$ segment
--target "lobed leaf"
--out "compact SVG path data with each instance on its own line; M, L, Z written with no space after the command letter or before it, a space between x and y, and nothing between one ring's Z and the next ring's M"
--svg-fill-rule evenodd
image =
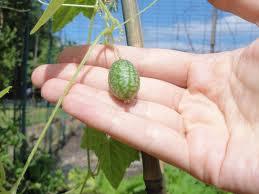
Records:
M100 167L103 172L110 183L114 188L118 188L118 187L122 180L127 169L132 162L139 159L139 155L137 151L130 147L117 141L94 129L89 127L87 127L83 136L82 141L81 148L88 148L94 151L99 160Z

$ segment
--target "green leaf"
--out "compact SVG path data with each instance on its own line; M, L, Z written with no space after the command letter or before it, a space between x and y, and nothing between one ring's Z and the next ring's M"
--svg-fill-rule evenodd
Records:
M6 179L4 168L2 163L0 160L0 187L5 183ZM1 188L0 190L1 192Z
M126 170L132 162L139 159L139 156L137 151L131 148L126 145L112 139L111 139L109 140L108 140L105 146L105 149L98 153L98 157L100 158L101 168L107 178L111 184L114 188L117 188L122 180Z
M126 145L119 142L92 128L87 127L85 131L82 141L81 148L88 148L94 151L98 158L100 163L100 167L103 172L110 183L114 188L118 187L122 180L126 170L132 162L139 159L139 155L137 151L133 149Z
M0 92L0 98L1 98L6 94L9 92L12 87L13 86L10 86L5 89L1 91Z
M39 30L39 28L43 26L55 13L62 5L63 4L65 0L51 0L51 1L47 8L44 12L40 19L39 19L37 23L32 30L31 33L32 34Z
M63 6L54 14L53 21L53 31L56 32L60 30L66 25L72 21L75 17L81 13L86 17L89 18L91 18L93 14L94 9L92 8L85 8L75 7ZM65 0L65 3L68 4L89 5L95 5L96 1L97 0Z

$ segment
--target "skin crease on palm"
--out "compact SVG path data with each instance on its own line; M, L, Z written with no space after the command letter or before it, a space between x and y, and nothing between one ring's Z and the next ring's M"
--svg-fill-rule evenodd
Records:
M259 76L259 39L244 48L221 53L209 54L193 54L176 51L159 49L148 49L120 46L116 46L122 58L130 60L137 68L141 76L141 84L137 98L133 104L124 104L116 100L109 94L108 79L108 69L116 58L114 52L110 48L100 45L96 46L87 64L81 72L76 83L65 98L63 104L63 109L83 122L137 149L148 153L160 159L185 170L204 182L215 185L220 188L240 194L259 194ZM86 51L89 47L83 46L66 48L60 55L59 64L39 66L32 74L32 80L35 86L42 89L42 96L50 102L56 102L63 93L64 89Z

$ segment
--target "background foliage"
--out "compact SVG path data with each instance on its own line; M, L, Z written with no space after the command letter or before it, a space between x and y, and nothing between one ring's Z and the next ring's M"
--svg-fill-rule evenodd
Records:
M25 31L26 21L27 23L29 18L30 29L32 29L33 25L41 14L42 12L41 5L36 1L22 0L2 0L0 3L0 49L1 53L0 58L0 64L1 68L0 75L0 88L4 88L10 85L17 84L21 82L21 62L22 60ZM29 65L28 63L29 70L26 76L30 77L32 69L36 67L38 64L45 63L47 59L47 55L49 48L49 39L52 35L53 40L52 43L53 48L50 59L54 62L57 55L60 50L60 46L61 44L59 38L53 35L49 29L49 25L45 25L36 35L29 37L30 44L29 49ZM30 11L30 15L28 19L26 16L26 11ZM15 90L17 90L19 86L13 89L13 92L18 93L20 92ZM6 7L12 8L15 10L6 9ZM30 79L28 79L28 84L30 85Z

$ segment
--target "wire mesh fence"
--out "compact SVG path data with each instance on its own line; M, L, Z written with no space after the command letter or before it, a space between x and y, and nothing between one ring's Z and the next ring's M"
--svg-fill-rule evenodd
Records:
M83 126L78 122L74 119L66 114L61 110L59 110L55 119L50 127L49 131L41 147L44 150L48 152L54 152L63 147L66 141L75 131L80 130ZM25 135L30 145L33 145L38 138L42 130L49 117L50 113L54 107L50 105L45 101L41 100L40 101L36 101L29 99L26 104L26 122L25 120L26 126L26 133ZM0 114L0 129L11 127L16 127L20 128L22 124L20 123L22 122L19 116L21 109L14 106L15 102L11 100L5 100L1 101Z
M246 21L232 14L217 10L217 19L215 29L212 25L213 17L213 8L206 0L198 0L194 1L190 0L161 0L153 7L141 16L142 25L145 43L145 47L150 47L172 49L198 53L208 53L211 49L211 37L214 30L215 30L215 52L231 50L245 46L249 44L259 36L259 31L257 26ZM78 44L85 44L87 37L87 26L88 22L81 16L79 16L70 24L57 34L65 42L70 42ZM101 30L104 25L99 17L95 22L94 37ZM140 10L147 6L150 1L138 1ZM119 4L118 12L114 14L122 21L123 19L121 9L121 5ZM125 39L123 39L119 44L125 44ZM115 36L119 36L117 33Z

